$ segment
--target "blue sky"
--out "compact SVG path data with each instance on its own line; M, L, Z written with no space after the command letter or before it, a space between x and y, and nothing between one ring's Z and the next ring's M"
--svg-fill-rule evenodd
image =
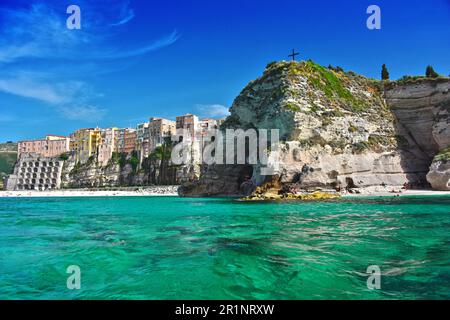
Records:
M201 0L191 1L159 0L100 0L95 1L63 0L1 0L0 6L0 141L38 138L50 133L66 135L80 127L134 126L152 116L161 116L173 119L178 115L190 112L205 116L220 117L225 115L233 100L247 83L261 74L267 63L276 60L285 60L293 47L299 51L301 59L311 59L324 65L338 65L370 77L379 78L381 64L386 63L393 78L424 73L425 68L429 63L441 74L450 75L450 0L389 0L377 1L353 0L331 1ZM366 25L366 9L371 3L381 7L381 30L367 30ZM66 9L71 3L81 7L81 30L66 29Z

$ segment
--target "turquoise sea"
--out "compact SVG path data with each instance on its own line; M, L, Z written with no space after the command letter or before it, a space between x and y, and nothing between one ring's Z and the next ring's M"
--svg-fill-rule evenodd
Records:
M363 198L343 199L325 202L261 203L246 203L225 199L191 199L172 197L75 198L0 199L0 299L450 299L450 197ZM66 286L66 267L77 264L81 270L81 290L69 290ZM380 290L368 290L366 268L371 265L378 265L382 273Z

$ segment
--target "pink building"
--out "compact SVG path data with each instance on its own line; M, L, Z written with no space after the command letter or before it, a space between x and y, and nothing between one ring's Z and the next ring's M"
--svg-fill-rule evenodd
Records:
M20 141L18 144L18 158L22 154L36 154L40 155L44 157L55 157L69 151L69 144L70 140L68 137L52 135L47 135L44 139L38 140Z
M103 166L107 165L111 158L113 153L117 147L118 136L119 128L108 128L106 129L101 129L100 134L101 132L101 143L98 147L98 153L97 158L98 162L102 164Z

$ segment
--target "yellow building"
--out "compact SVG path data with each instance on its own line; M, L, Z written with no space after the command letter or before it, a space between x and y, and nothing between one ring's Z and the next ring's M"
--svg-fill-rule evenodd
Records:
M96 155L98 152L98 148L102 141L101 130L98 128L84 128L76 131L70 135L70 150L75 153L76 161L82 163L86 163L90 157Z

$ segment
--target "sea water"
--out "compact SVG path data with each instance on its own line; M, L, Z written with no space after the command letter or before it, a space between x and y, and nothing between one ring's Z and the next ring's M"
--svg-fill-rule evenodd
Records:
M322 202L248 203L227 199L193 199L173 197L48 198L0 198L0 299L427 299L450 299L450 196L423 197L375 198L344 199ZM81 269L80 290L69 290L67 284L67 268L75 265ZM381 269L380 289L370 289L367 284L370 274L366 273L368 266L377 266Z

